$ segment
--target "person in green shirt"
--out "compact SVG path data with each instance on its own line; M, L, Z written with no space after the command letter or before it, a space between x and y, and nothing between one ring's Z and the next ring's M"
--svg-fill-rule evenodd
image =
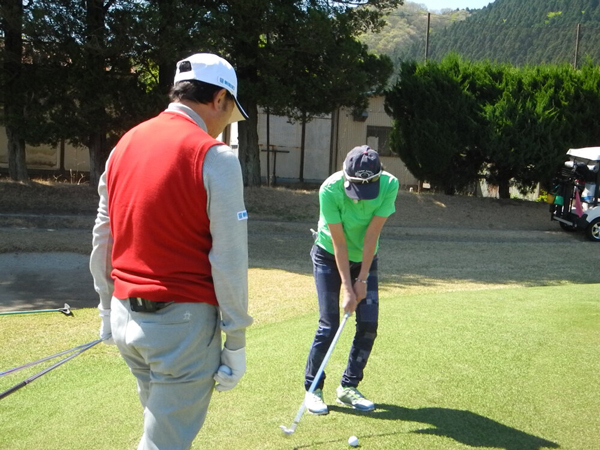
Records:
M383 170L378 153L364 144L351 150L344 161L343 170L335 173L322 183L319 193L320 214L315 243L311 251L311 256L319 306L319 324L309 353L305 371L306 407L312 414L328 414L328 408L323 399L323 387L326 376L323 372L312 393L308 392L340 324L340 293L343 312L351 314L356 313L356 330L347 365L336 392L338 402L362 411L372 411L375 407L374 403L363 396L357 389L377 335L378 317L378 297L377 254L380 233L388 217L395 212L395 202L399 186L397 178Z

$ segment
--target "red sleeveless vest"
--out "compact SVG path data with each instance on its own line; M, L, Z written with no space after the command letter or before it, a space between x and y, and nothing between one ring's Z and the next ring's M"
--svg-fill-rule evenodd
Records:
M121 138L110 157L107 172L108 206L111 230L114 242L112 254L114 296L123 299L133 296L155 301L198 302L217 304L208 256L212 245L207 210L207 195L203 181L203 166L206 153L210 147L221 144L205 132L190 118L179 113L167 111L133 128Z

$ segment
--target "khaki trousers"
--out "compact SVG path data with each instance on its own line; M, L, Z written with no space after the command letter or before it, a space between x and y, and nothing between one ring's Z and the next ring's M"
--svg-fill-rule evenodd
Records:
M205 419L214 386L213 376L220 365L221 339L218 307L204 303L175 303L161 310L152 313L131 311L129 301L113 297L111 304L111 325L113 338L123 357L137 381L139 398L144 409L144 432L137 450L187 450L198 433Z

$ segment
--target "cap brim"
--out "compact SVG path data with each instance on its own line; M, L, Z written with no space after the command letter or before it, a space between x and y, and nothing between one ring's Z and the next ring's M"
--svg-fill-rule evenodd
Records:
M344 185L346 194L349 198L357 200L371 200L377 198L379 194L380 186L380 181L379 180L369 183L353 183L346 180Z
M234 96L235 106L230 119L230 123L234 123L240 121L247 120L249 117L240 104L237 99Z

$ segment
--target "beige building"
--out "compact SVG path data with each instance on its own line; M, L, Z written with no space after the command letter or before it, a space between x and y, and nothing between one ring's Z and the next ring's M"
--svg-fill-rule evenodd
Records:
M397 177L402 188L417 187L418 181L408 170L402 161L389 150L389 137L392 127L392 119L384 111L384 96L370 98L368 109L358 116L353 115L351 110L342 108L330 115L317 118L306 124L304 154L302 158L302 127L301 123L290 124L286 117L267 115L263 110L259 115L258 124L259 142L261 153L261 177L266 181L268 173L271 180L275 179L276 184L296 183L303 181L307 183L320 183L332 173L341 169L345 156L353 147L366 144L380 153L385 169ZM267 121L269 126L269 151L267 155Z
M89 172L89 150L85 147L75 147L62 141L57 147L45 146L34 146L26 145L26 160L28 169L33 171L42 170L67 172L74 175L79 174L83 174ZM6 133L4 127L0 127L0 168L4 169L8 169L8 146Z

